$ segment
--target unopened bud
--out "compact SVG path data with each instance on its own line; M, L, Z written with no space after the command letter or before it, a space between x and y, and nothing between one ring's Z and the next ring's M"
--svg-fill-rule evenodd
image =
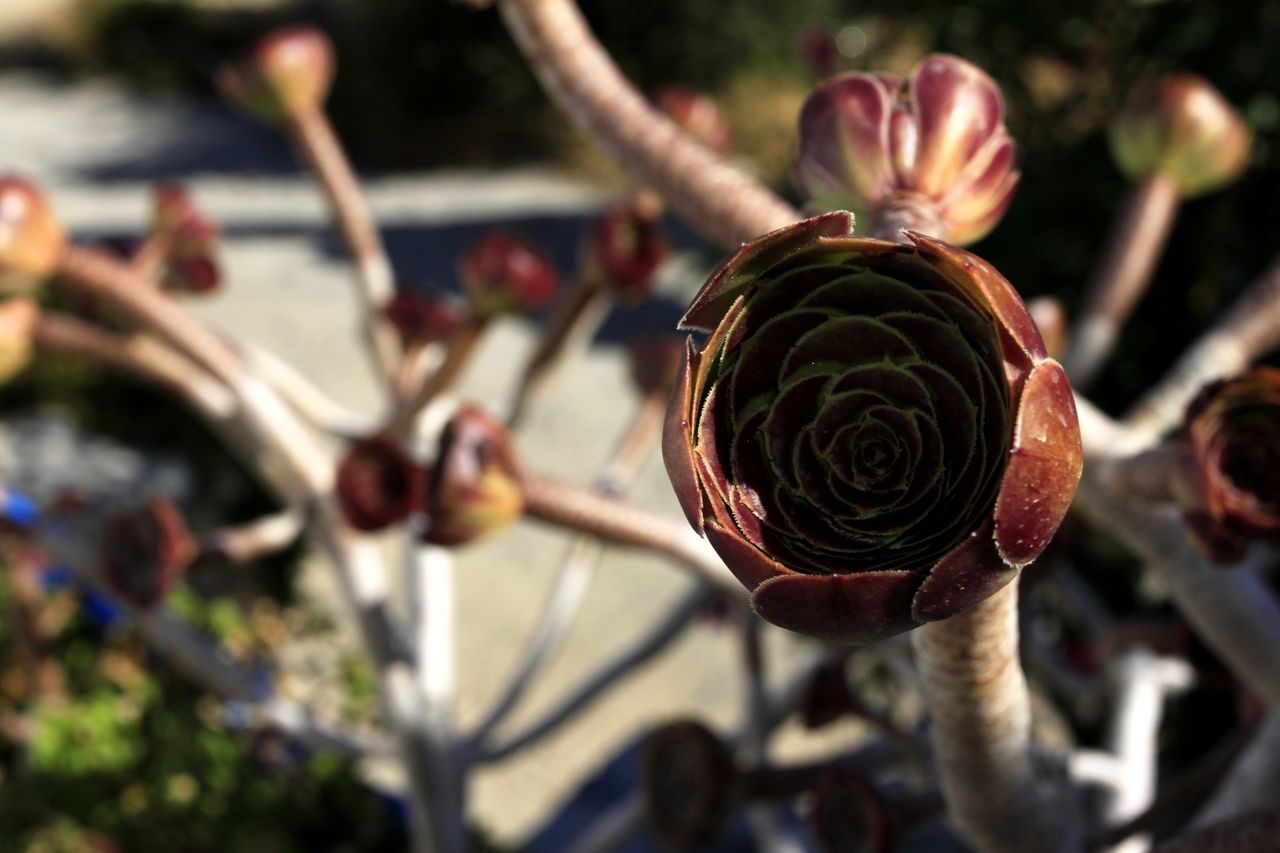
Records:
M331 42L323 32L313 26L297 26L276 30L260 40L248 54L237 60L224 64L217 73L216 81L224 96L236 106L267 122L276 123L301 114L319 110L327 97L334 75L334 56Z
M32 184L20 177L0 177L0 293L13 293L29 291L55 271L65 240L64 232L54 217L41 192Z
M441 436L435 461L427 476L425 542L442 545L461 545L503 531L521 516L524 504L518 460L509 433L502 424L474 405L463 405L446 426Z
M815 839L824 853L887 853L891 846L891 823L886 809L875 790L855 771L834 768L825 772L813 792L810 803L809 820Z
M592 258L599 266L607 282L622 297L633 303L640 302L651 294L656 273L668 254L668 247L661 226L662 205L655 195L641 193L633 203L608 210L599 219L592 230L589 249Z
M550 303L556 294L559 282L555 269L547 255L528 240L506 231L496 229L489 232L463 256L459 265L459 274L465 292L475 314L482 316L491 316L503 313L528 313L538 311Z
M24 369L30 362L33 346L33 339L40 312L35 301L27 297L12 297L0 303L0 383L6 382Z
M338 466L335 485L340 509L347 522L356 529L367 532L381 530L407 518L422 505L424 488L422 470L398 443L387 438L373 437L354 441Z
M714 99L705 93L679 86L665 86L655 92L653 98L654 105L685 132L715 152L723 153L732 148L734 142L731 127Z
M408 290L398 290L383 307L382 312L386 320L395 328L403 349L447 341L461 323L460 313L453 304L432 296Z
M159 259L162 285L172 290L193 293L206 293L217 289L222 279L216 256L218 230L215 224L199 210L187 189L175 183L164 182L157 185L153 195L152 235L163 243L164 255Z
M736 785L738 773L729 750L714 733L697 721L681 721L662 726L651 733L644 744L641 759L641 785L649 827L662 842L676 849L688 849L711 840L722 828L737 797Z
M982 69L955 56L931 55L922 60L905 80L890 74L845 73L819 84L804 105L799 122L800 144L792 181L814 211L850 210L873 220L881 209L896 210L927 204L933 208L924 220L941 231L933 234L959 246L976 241L992 229L1008 207L1020 175L1013 167L1014 144L1003 123L1003 100L998 86Z
M1195 75L1179 74L1170 76L1136 90L1109 126L1109 138L1113 154L1121 171L1132 180L1138 181L1154 175L1161 175L1174 180L1183 199L1218 189L1234 181L1245 170L1252 141L1251 133L1240 115L1210 83Z

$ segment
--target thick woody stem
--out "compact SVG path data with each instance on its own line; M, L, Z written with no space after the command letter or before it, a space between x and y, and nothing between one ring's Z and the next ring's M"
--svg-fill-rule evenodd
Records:
M277 513L252 520L246 523L222 528L201 539L200 545L202 552L219 554L234 565L245 565L266 555L280 551L295 541L302 532L306 523L306 513L293 508L288 508Z
M1111 232L1107 250L1086 289L1083 306L1063 362L1075 388L1082 389L1092 381L1110 353L1121 329L1147 288L1173 225L1179 202L1178 186L1171 178L1157 174L1147 178L1133 188Z
M743 588L725 568L721 560L704 540L692 533L687 526L602 494L597 490L577 487L534 475L526 475L522 481L526 514L533 518L587 534L612 544L640 548L662 556L689 570L694 575L739 600L746 596Z
M55 314L44 314L39 318L32 338L37 349L81 357L104 367L141 377L182 398L199 410L218 413L219 417L228 417L235 411L237 404L228 389L187 357L154 337L142 334L119 336L74 318Z
M728 164L680 130L671 120L652 108L626 80L594 36L572 0L500 0L500 9L509 31L553 100L641 184L653 187L666 198L676 212L713 240L729 248L802 219L801 215L753 178Z
M579 278L553 318L544 328L524 367L508 419L508 425L512 428L518 427L524 419L532 402L549 380L552 373L571 348L582 343L597 329L613 302L608 289L595 276L587 275Z
M1086 465L1078 496L1078 504L1095 523L1123 543L1162 579L1178 608L1198 634L1229 668L1272 709L1280 709L1280 658L1273 653L1280 645L1280 603L1248 564L1228 573L1216 568L1188 540L1174 507L1145 508L1107 489L1098 470L1102 465Z
M68 245L62 256L54 286L85 294L91 298L104 299L122 311L136 324L153 332L180 352L185 353L220 379L229 384L241 374L238 358L227 344L189 315L178 303L161 292L149 278L102 252Z
M383 377L389 380L395 376L398 368L398 349L393 330L383 317L382 308L391 298L395 289L394 276L373 216L353 171L323 111L318 109L303 112L291 117L287 126L292 139L324 191L339 230L356 267L362 304L363 332L366 344Z
M1138 453L1099 463L1100 469L1099 474L1106 479L1107 486L1114 493L1149 503L1168 502L1174 500L1173 487L1179 454L1175 447L1167 443Z
M917 628L912 637L930 711L932 735L938 770L950 817L963 837L978 850L987 853L1021 853L1025 851L1067 851L1080 849L1080 836L1069 815L1059 806L1056 812L1041 791L1030 758L1030 705L1025 680L1018 661L1017 584L1012 582L967 612Z
M1144 395L1125 417L1125 422L1136 435L1151 441L1181 419L1188 403L1205 384L1214 380L1234 376L1244 371L1252 361L1280 345L1280 259L1276 259L1220 321L1189 347L1164 377Z

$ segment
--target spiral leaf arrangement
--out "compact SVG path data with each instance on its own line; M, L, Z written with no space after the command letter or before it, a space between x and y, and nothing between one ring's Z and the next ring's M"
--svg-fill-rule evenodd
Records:
M1034 324L1011 286L981 259L941 242L914 235L910 245L850 237L850 214L836 213L814 218L745 246L714 273L683 319L683 328L711 333L701 350L691 345L668 418L664 448L669 473L687 515L750 590L759 615L784 627L829 639L869 642L967 609L1008 582L1048 544L1072 498L1081 467L1079 435L1071 391L1060 366L1048 358Z

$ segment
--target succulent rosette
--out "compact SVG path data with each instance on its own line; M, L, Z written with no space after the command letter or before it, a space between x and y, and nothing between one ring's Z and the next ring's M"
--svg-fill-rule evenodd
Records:
M950 55L931 55L922 60L905 79L891 74L850 73L836 76L818 85L803 106L799 122L800 147L792 172L793 182L812 210L850 209L862 217L896 205L908 205L937 219L937 234L958 246L974 242L994 228L1008 206L1020 176L1014 168L1015 146L1003 123L1003 100L997 84L978 66Z
M686 515L749 590L757 613L777 625L827 640L869 642L964 611L1007 583L1048 544L1072 500L1083 462L1072 390L1060 365L1048 357L1038 331L1013 287L982 259L940 241L912 234L907 244L851 237L852 216L840 211L803 221L745 245L714 272L683 317L682 328L711 335L700 348L691 341L665 424L663 448L668 473Z
M181 513L175 505L165 499L154 499L137 507L118 511L105 520L100 546L100 563L103 576L111 591L129 604L142 609L151 609L161 603L177 583L188 564L195 558L197 549Z
M1280 370L1263 366L1235 379L1207 385L1189 406L1183 427L1176 440L1181 460L1173 490L1184 507L1189 534L1203 550L1219 563L1236 563L1243 557L1246 543L1251 539L1280 540Z
M407 518L422 506L424 487L421 468L399 443L385 437L375 436L354 441L343 457L336 472L335 489L340 510L345 520L355 529L366 532L382 530Z

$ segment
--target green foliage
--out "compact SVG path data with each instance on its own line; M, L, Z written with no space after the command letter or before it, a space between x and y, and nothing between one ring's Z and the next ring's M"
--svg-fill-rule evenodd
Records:
M72 618L48 643L40 668L58 677L38 679L52 688L36 689L34 679L15 691L13 673L28 661L14 631L0 631L0 717L25 716L29 735L15 739L12 727L0 727L0 837L6 840L2 849L46 853L80 853L109 838L122 850L263 851L270 853L340 848L349 851L402 849L406 842L391 809L359 780L350 761L328 754L303 755L277 734L234 731L222 726L218 701L199 692L162 665L126 631L106 635L80 618ZM205 603L185 587L176 596L177 609L186 620L232 639L252 634L252 623L227 599ZM42 598L35 609L43 611L71 604L74 593L64 590ZM0 575L0 607L14 602L4 574Z

